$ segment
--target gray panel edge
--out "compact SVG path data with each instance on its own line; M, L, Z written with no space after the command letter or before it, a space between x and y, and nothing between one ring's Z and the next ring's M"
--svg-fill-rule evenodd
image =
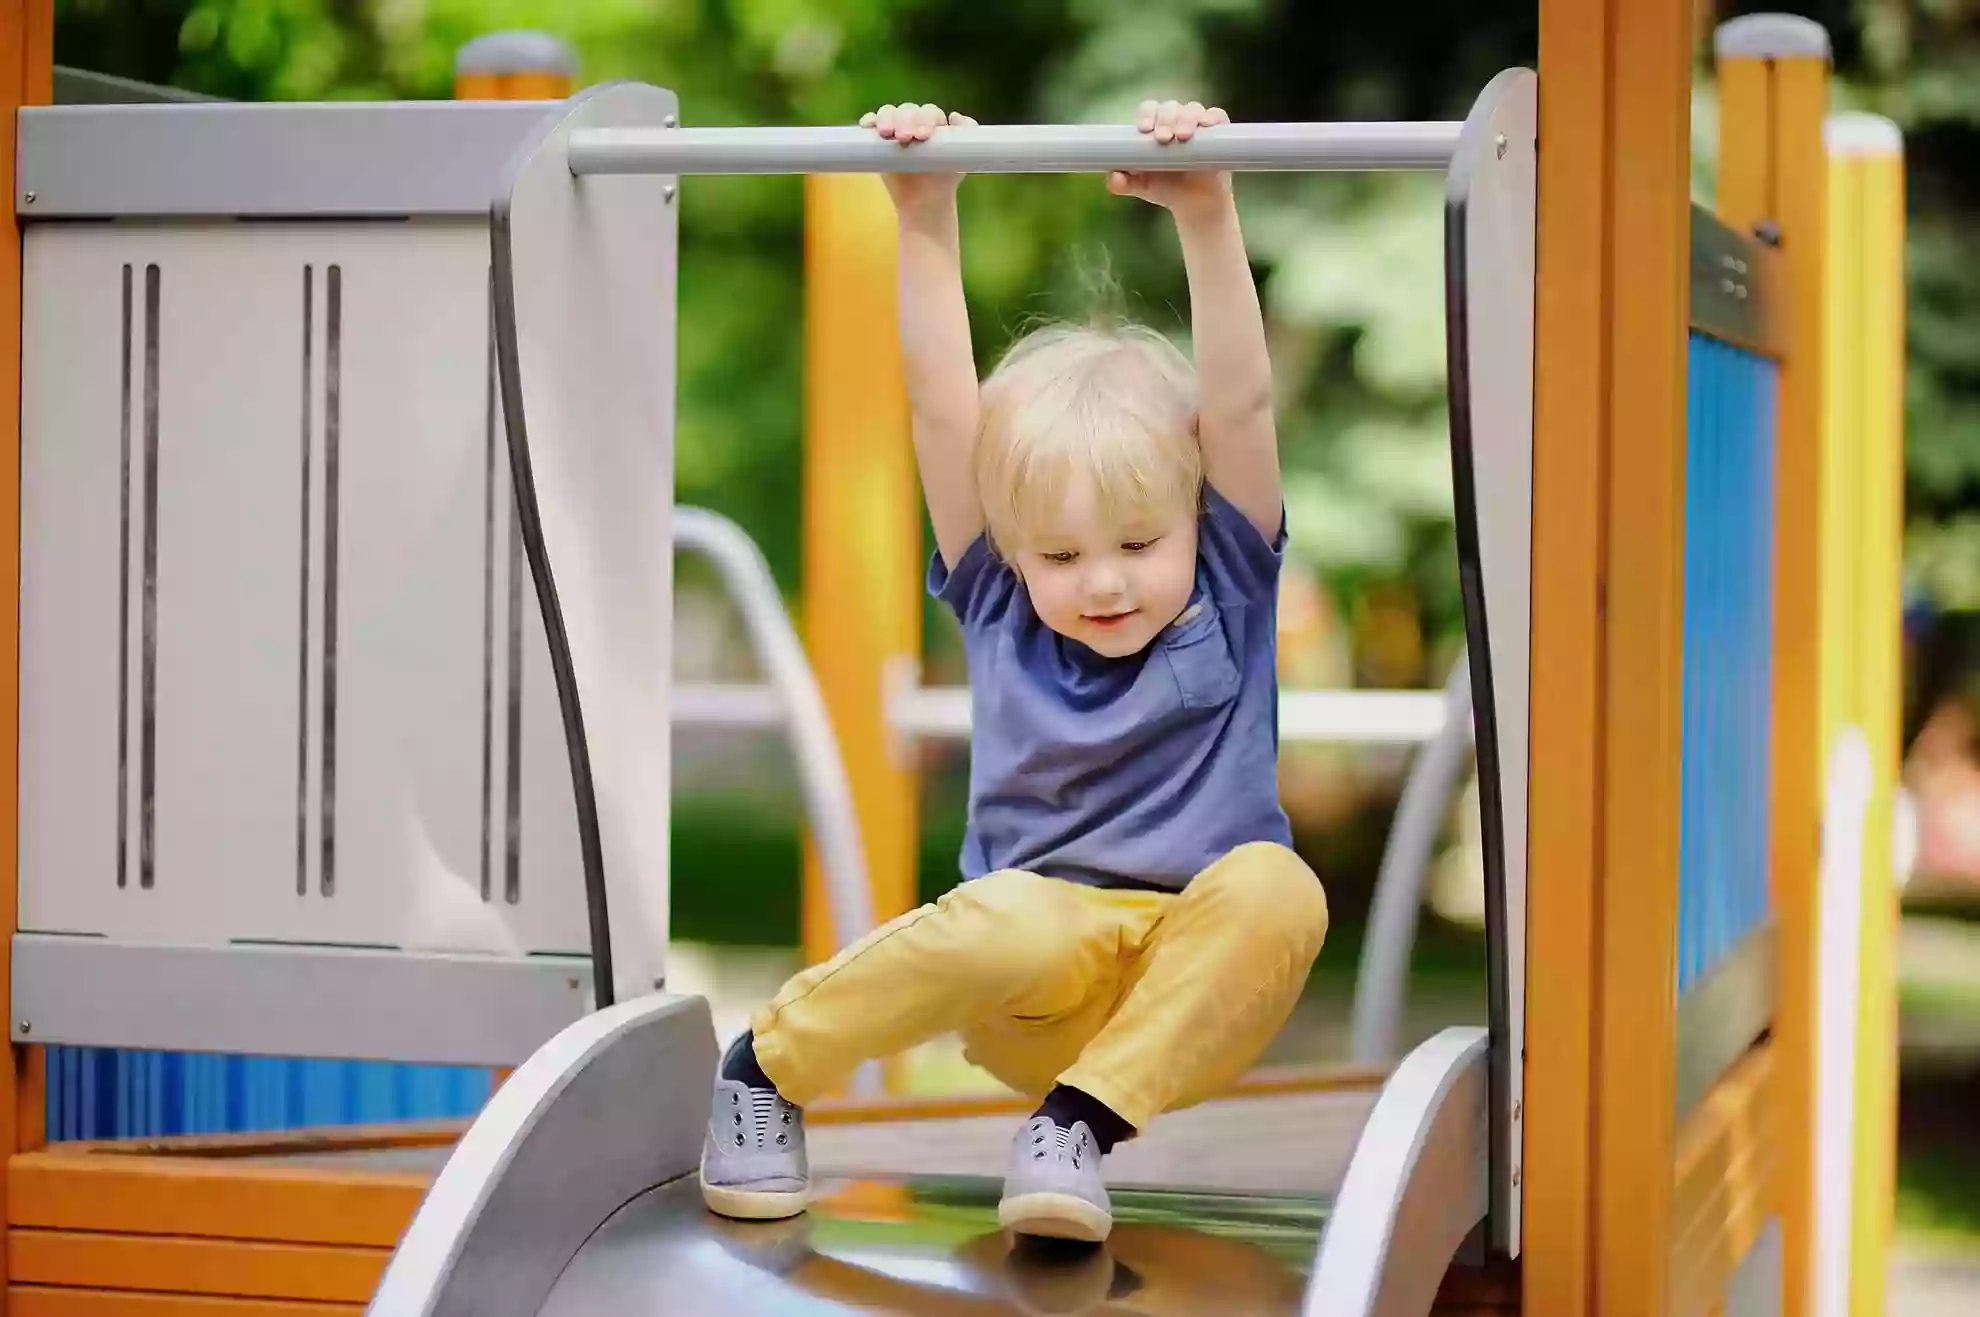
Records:
M1764 356L1778 359L1785 354L1785 329L1782 312L1777 249L1759 238L1738 233L1708 210L1694 203L1690 212L1689 328Z
M565 957L519 957L269 944L205 947L140 944L93 937L22 933L13 936L13 1040L17 1043L273 1056L374 1060L491 1067L518 1065L589 1007L588 960Z
M484 218L507 161L546 115L561 115L563 101L402 101L398 102L105 104L26 107L18 112L17 216L24 220L126 218L334 218L444 216Z
M1681 1122L1741 1055L1770 1029L1773 1017L1775 952L1773 927L1770 923L1754 931L1682 995L1676 1008L1674 1090L1677 1119Z

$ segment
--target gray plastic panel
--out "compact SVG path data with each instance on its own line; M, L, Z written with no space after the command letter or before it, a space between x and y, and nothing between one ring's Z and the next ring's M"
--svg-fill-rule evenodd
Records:
M128 217L336 217L486 215L506 163L545 115L560 113L562 102L435 102L78 105L23 108L19 113L16 212L23 219Z
M1774 936L1771 924L1757 929L1682 995L1676 1010L1675 1104L1680 1123L1734 1062L1768 1029L1773 1019L1775 959Z
M219 947L146 946L96 938L17 933L13 940L11 1029L15 1043L487 1066L517 1065L587 1010L589 962L562 958L519 959L349 948L268 945Z

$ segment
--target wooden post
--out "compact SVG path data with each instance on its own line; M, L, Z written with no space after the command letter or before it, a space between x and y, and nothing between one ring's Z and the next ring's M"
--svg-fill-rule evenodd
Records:
M1529 917L1524 1289L1529 1312L1661 1316L1668 1287L1673 1156L1673 1026L1681 742L1682 577L1692 10L1689 0L1541 0L1542 83L1537 279L1533 683L1551 694L1533 708Z
M1852 757L1867 771L1859 843L1850 855L1824 858L1820 989L1831 994L1820 1014L1819 1062L1821 1105L1817 1141L1814 1312L1876 1317L1884 1311L1893 1212L1897 1038L1895 939L1898 911L1892 856L1893 809L1899 769L1904 331L1904 186L1902 138L1894 123L1866 114L1831 116L1827 128L1826 362L1822 446L1823 516L1821 538L1823 761L1831 787L1847 773Z
M1822 541L1821 452L1825 347L1826 169L1822 139L1828 96L1828 40L1818 23L1781 15L1755 15L1723 25L1715 36L1722 108L1718 213L1730 227L1751 233L1764 227L1778 235L1789 311L1779 379L1774 562L1771 872L1777 955L1774 1039L1779 1146L1776 1179L1783 1240L1783 1313L1795 1317L1809 1311L1816 1085L1818 894L1822 813L1820 562Z
M1609 179L1615 168L1607 107L1611 91L1612 5L1574 0L1540 0L1541 77L1535 308L1535 383L1531 685L1550 694L1531 708L1522 1279L1527 1311L1571 1317L1587 1314L1592 1280L1593 1080L1599 762L1603 751L1601 590L1607 369Z
M918 680L925 566L919 493L898 344L896 219L880 178L867 175L819 175L805 179L805 438L803 464L803 627L806 643L848 773L867 861L873 914L882 923L917 904L918 792L910 742L894 734L885 711L887 682ZM806 846L802 937L808 964L828 959L846 939L831 923L817 854Z
M570 96L577 73L577 60L568 46L555 37L539 32L518 31L493 33L470 41L457 54L454 73L454 99L517 100L558 99Z
M22 246L12 199L17 187L14 122L21 105L48 103L52 98L54 0L0 0L0 114L8 125L5 150L4 256L0 256L0 617L0 742L8 751L0 760L0 906L5 906L0 941L0 993L8 993L7 1021L12 1035L11 944L18 921L20 572L20 469ZM22 1108L45 1100L37 1082L41 1057L15 1048L0 1083L0 1126L7 1144L0 1174L0 1203L6 1200L12 1157L42 1124L39 1113ZM0 1255L8 1254L4 1217L0 1217ZM8 1308L7 1286L0 1282L0 1317Z

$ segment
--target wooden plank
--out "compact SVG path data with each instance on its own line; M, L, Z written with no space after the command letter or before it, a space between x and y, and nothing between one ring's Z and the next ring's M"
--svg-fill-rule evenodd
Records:
M1540 0L1539 39L1545 91L1541 98L1536 270L1535 397L1531 683L1548 697L1532 701L1530 744L1526 1071L1524 1083L1523 1281L1531 1312L1569 1316L1588 1312L1591 1285L1592 1059L1596 956L1597 792L1603 736L1600 706L1603 444L1607 415L1608 221L1613 148L1608 131L1612 33L1609 6L1577 0Z
M279 1244L265 1242L16 1229L8 1237L7 1275L13 1283L248 1298L300 1299L323 1302L368 1303L391 1255L388 1249Z
M1778 1141L1770 1131L1777 1076L1775 1046L1763 1043L1732 1067L1692 1113L1678 1137L1672 1184L1671 1313L1676 1317L1708 1313L1723 1301L1726 1282L1756 1241L1775 1201L1775 1180L1780 1164Z
M401 1173L348 1174L266 1165L130 1157L74 1157L35 1153L16 1155L9 1169L7 1219L10 1226L389 1248L395 1246L428 1188L426 1176Z
M995 1093L957 1096L878 1098L831 1098L806 1109L806 1124L818 1126L946 1120L1027 1114L1036 1108L1037 1100L1016 1094ZM1326 1093L1360 1093L1378 1089L1390 1073L1386 1068L1344 1066L1324 1069L1307 1068L1260 1071L1245 1076L1214 1102L1220 1103L1270 1097L1290 1097Z
M437 1121L416 1123L320 1127L287 1130L155 1136L119 1140L65 1141L48 1146L47 1153L52 1157L133 1156L184 1158L237 1158L327 1154L444 1146L457 1142L469 1123L465 1121Z
M234 1299L210 1296L160 1294L94 1289L73 1289L12 1285L7 1290L10 1313L15 1317L347 1317L357 1317L365 1311L363 1305L319 1303L289 1300Z
M1599 998L1595 1048L1594 1311L1605 1317L1663 1317L1667 1301L1673 1122L1675 965L1681 765L1683 557L1688 299L1691 46L1689 6L1682 0L1612 0L1611 191L1609 281L1606 528L1601 855L1597 919Z
M37 1150L46 1144L46 1049L39 1046L15 1048L16 1086L16 1130L13 1150L25 1152Z

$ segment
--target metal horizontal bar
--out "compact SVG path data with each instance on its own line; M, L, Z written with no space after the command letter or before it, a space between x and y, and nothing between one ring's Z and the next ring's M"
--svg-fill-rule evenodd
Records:
M928 140L903 146L858 127L626 128L575 130L569 136L568 161L573 174L761 174L961 172L976 173L1094 173L1112 170L1214 169L1295 171L1442 169L1449 164L1461 125L1455 122L1229 123L1199 130L1191 141L1161 144L1132 125L993 125L944 129Z
M1280 737L1286 742L1385 745L1412 745L1430 741L1446 723L1447 709L1444 694L1434 691L1296 690L1282 692L1280 699ZM783 726L787 716L782 698L768 686L737 683L684 683L673 688L673 717L678 725L769 729ZM925 739L964 739L970 734L971 716L967 687L924 687L895 696L890 717L896 732Z

